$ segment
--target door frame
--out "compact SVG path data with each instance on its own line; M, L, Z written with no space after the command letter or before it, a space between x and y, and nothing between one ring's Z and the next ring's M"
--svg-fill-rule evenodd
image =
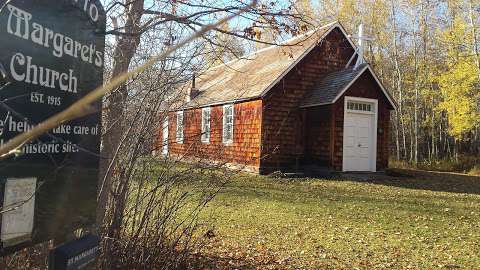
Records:
M370 161L370 172L376 172L377 154L377 135L378 129L377 131L378 119L378 99L362 98L361 97L345 96L344 101L344 116L343 131L342 152L342 171L346 171L345 168L345 149L343 146L343 144L346 140L345 125L346 121L345 121L348 113L363 114L367 114L372 115L373 121L373 129L372 142L371 140L372 145L370 155L372 157ZM347 109L347 105L348 101L353 101L364 102L373 104L373 112L352 111Z

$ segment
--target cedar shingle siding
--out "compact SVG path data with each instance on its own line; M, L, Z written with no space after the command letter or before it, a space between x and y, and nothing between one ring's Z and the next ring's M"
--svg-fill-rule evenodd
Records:
M205 143L201 142L201 108L185 110L184 113L185 120L184 133L184 141L182 145L175 142L176 119L176 112L169 113L169 150L170 154L193 156L228 163L234 163L244 165L245 169L258 172L260 152L260 135L262 107L262 100L247 101L249 102L238 103L234 105L234 139L232 144L225 144L222 142L223 118L223 105L211 106L210 143ZM160 137L158 141L162 142L162 135L160 131Z
M292 69L288 75L273 88L269 95L265 98L263 110L264 117L262 127L263 132L262 139L262 156L266 156L261 161L262 172L267 173L281 168L286 169L291 168L305 159L305 151L313 151L310 149L306 149L305 134L308 130L304 130L300 133L305 122L304 115L299 107L303 103L303 99L321 78L332 72L344 69L354 50L339 29L334 29L318 46L293 69ZM312 142L320 149L320 144L324 145L328 142ZM325 155L325 153L321 153L316 155ZM318 130L319 125L316 132L323 132ZM326 115L321 117L325 119Z
M217 70L207 72L203 79L210 77L212 73L221 76L214 79L217 84L205 81L199 83L199 95L184 107L184 138L182 144L175 142L176 120L176 112L169 112L169 155L182 155L198 157L228 163L238 164L251 171L267 173L277 170L289 170L303 164L312 164L329 167L336 170L342 170L343 142L344 95L359 97L378 99L377 156L377 171L388 167L388 149L390 110L394 109L394 104L375 79L367 65L362 66L357 69L345 68L346 64L354 53L354 49L338 24L321 31L327 35L317 38L321 41L313 49L309 50L315 43L309 40L309 46L304 46L302 50L309 53L302 55L301 50L292 49L295 53L294 59L279 59L284 71L279 80L274 79L281 73L273 63L264 61L260 64L274 67L275 76L269 76L268 81L277 81L271 88L265 89L263 96L261 88L247 89L242 93L241 98L234 101L234 138L232 144L222 144L222 121L223 105L230 103L237 95L227 93L228 81L232 82L232 92L238 92L239 82L254 78L255 74L251 72L244 73L240 72L234 73L227 67L225 72ZM208 106L209 100L218 105L211 106L210 143L201 142L202 107ZM265 54L272 56L279 52L275 47L276 52L267 50L256 55L257 59L266 59ZM260 65L243 60L231 64L239 67ZM267 78L263 78L261 82L263 88L268 87ZM288 69L284 64L289 60L294 68ZM162 131L160 133L158 142L162 142ZM222 84L222 90L213 91ZM340 97L341 90L346 90ZM352 82L351 87L344 88ZM298 64L293 62L298 58Z

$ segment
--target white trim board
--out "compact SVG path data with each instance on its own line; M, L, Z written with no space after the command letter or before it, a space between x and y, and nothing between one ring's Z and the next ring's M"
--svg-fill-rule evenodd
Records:
M162 155L163 155L167 156L169 152L169 118L167 114L162 124L162 144L163 142L162 149Z

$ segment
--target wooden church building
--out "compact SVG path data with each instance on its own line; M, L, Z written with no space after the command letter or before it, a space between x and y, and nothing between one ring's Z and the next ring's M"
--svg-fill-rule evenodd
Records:
M395 102L380 82L369 64L357 64L358 51L340 23L334 22L298 37L293 38L278 46L272 46L208 70L199 76L189 88L188 101L168 115L159 134L158 149L163 155L197 157L242 167L247 170L264 174L279 170L286 171L297 169L304 165L315 165L339 171L378 171L388 167L390 111L396 108Z

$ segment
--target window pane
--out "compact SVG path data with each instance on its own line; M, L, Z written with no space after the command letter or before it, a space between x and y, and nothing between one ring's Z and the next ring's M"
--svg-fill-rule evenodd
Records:
M177 119L176 134L176 138L178 142L182 142L183 140L183 122L184 118L183 111L177 113Z
M223 141L225 143L229 143L233 141L233 133L234 113L234 109L233 105L225 105L223 108L223 131L222 129Z
M210 108L203 108L202 110L202 114L201 133L201 140L204 141L209 141L210 135Z
M231 125L227 125L226 128L226 138L227 140L231 140L232 127Z
M372 104L367 103L355 102L348 102L347 105L347 109L350 110L364 111L371 112L373 107Z

